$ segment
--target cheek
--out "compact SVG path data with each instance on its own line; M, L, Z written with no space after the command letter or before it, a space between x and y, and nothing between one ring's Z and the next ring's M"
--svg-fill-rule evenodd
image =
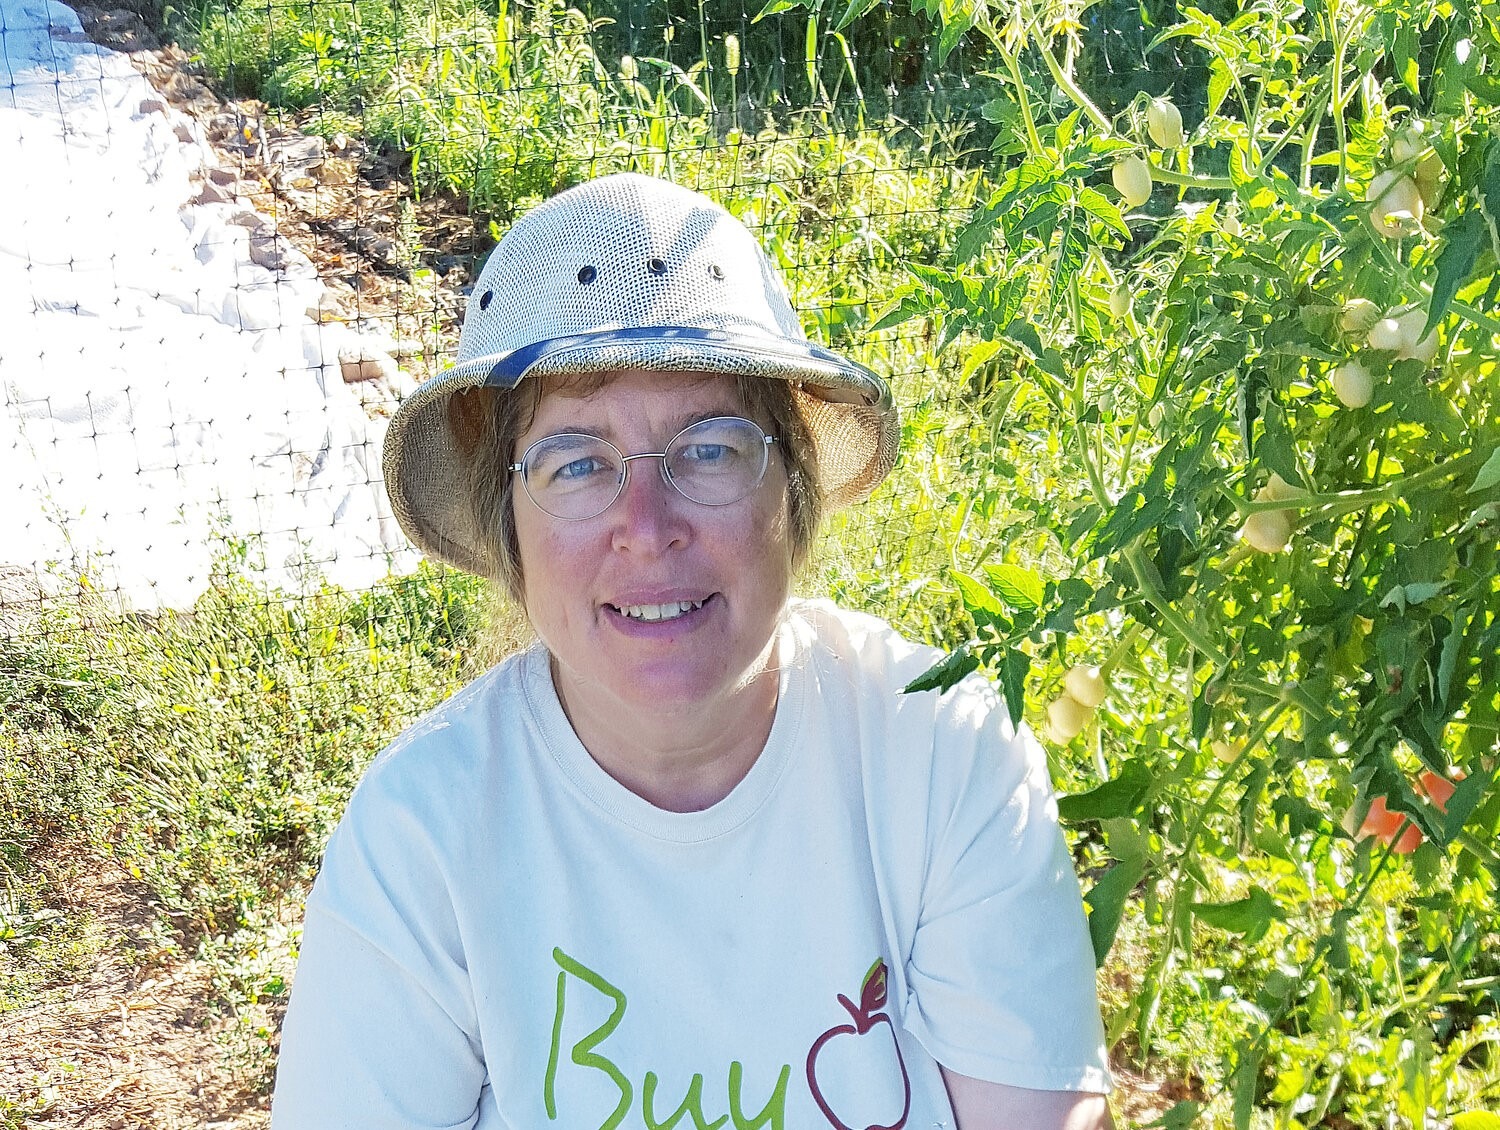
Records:
M518 588L521 601L529 619L534 622L547 616L554 594L559 587L559 580L567 573L569 565L577 561L578 554L570 550L566 543L566 529L549 522L538 521L535 509L523 499L518 501L515 523L517 555L520 575Z

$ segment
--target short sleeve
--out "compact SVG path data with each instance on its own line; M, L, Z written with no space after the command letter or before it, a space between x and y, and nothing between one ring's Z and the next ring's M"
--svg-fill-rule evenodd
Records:
M1060 827L1044 753L1027 728L1015 732L1002 705L990 710L957 711L957 725L938 728L928 822L930 840L920 909L908 963L906 1027L943 1066L976 1079L1034 1089L1107 1092L1111 1087L1097 998L1094 961L1077 878Z
M462 948L443 868L424 821L382 790L383 781L365 780L329 845L308 906L290 1006L284 1023L272 1113L273 1130L473 1127L486 1077L476 1033L477 1021L463 965Z

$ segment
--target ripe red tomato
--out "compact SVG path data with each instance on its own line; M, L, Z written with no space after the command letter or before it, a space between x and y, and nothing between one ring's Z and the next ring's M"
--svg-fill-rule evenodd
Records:
M1362 838L1373 835L1388 844L1404 818L1398 813L1388 811L1384 796L1378 796L1373 799L1356 838Z
M1419 775L1416 788L1433 802L1439 811L1446 813L1448 803L1456 789L1455 783L1448 778L1430 770L1426 770Z
M1420 829L1413 823L1408 823L1404 831L1398 832L1406 818L1403 814L1388 810L1384 796L1378 796L1373 799L1357 838L1374 835L1383 844L1394 844L1393 849L1397 854L1410 854L1419 846L1423 838Z

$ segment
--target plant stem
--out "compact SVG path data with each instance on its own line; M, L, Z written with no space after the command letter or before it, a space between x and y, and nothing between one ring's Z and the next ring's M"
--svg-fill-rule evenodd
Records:
M1333 9L1329 10L1329 29L1335 42L1334 58L1330 73L1331 79L1330 103L1335 127L1335 144L1339 162L1338 182L1335 191L1346 192L1348 174L1346 153L1347 131L1343 111L1342 81L1348 40L1339 34Z
M997 43L996 48L1003 60L1016 88L1016 100L1021 112L1032 155L1038 157L1044 155L1044 148L1037 130L1031 110L1024 77L1021 72L1016 56Z
M1230 666L1230 660L1226 654L1179 613L1155 587L1146 571L1138 546L1131 546L1122 552L1122 557L1131 569L1138 588L1143 596L1165 623L1173 629L1177 635L1196 649L1221 670Z
M1209 190L1227 191L1235 189L1235 182L1230 178L1184 173L1168 169L1148 161L1153 180L1176 185Z
M1111 120L1091 100L1059 63L1044 38L1037 36L1032 39L1032 45L1038 50L1053 79L1061 90L1077 105L1102 133L1107 136L1113 133Z
M1116 669L1119 664L1133 649L1134 643L1144 630L1144 626L1138 623L1132 623L1107 656L1104 663L1100 665L1101 676L1106 678Z
M1493 334L1500 334L1500 320L1464 302L1454 299L1449 302L1449 309L1472 324L1487 329ZM1423 292L1430 297L1432 290L1431 284L1424 281L1420 286Z
M1247 501L1225 486L1221 486L1221 493L1232 502L1243 517L1259 511L1292 509L1316 511L1305 516L1296 524L1299 529L1311 524L1380 503L1398 501L1405 492L1432 482L1452 478L1478 466L1484 452L1472 451L1415 472L1391 479L1376 488L1359 491L1345 491L1328 494L1309 494L1286 500Z
M1468 831L1461 829L1453 838L1453 842L1457 843L1480 859L1490 870L1493 875L1500 879L1500 858L1491 847Z
M1220 794L1237 775L1232 767L1219 777L1209 795L1199 807L1196 815L1185 836L1182 847L1175 858L1172 879L1172 894L1167 914L1163 917L1168 930L1165 947L1152 966L1159 973L1164 972L1172 960L1176 949L1178 917L1182 910L1181 901L1184 889L1183 873L1187 860L1191 857L1198 835L1209 816L1215 812ZM1248 756L1263 740L1283 708L1283 703L1278 703L1265 713L1250 736L1235 765L1242 766L1249 763Z

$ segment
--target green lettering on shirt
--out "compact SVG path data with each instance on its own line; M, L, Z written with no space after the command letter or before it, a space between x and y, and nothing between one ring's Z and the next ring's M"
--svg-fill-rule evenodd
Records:
M763 1109L751 1118L747 1118L742 1111L741 1092L743 1076L743 1065L738 1061L732 1061L729 1070L729 1104L735 1130L756 1130L769 1124L772 1130L784 1130L786 1093L790 1076L790 1065L783 1065L775 1088Z
M691 1113L695 1130L716 1130L730 1120L726 1114L709 1123L702 1110L701 1094L703 1079L701 1074L694 1074L686 1096L673 1114L666 1121L658 1121L655 1112L655 1093L659 1081L656 1073L647 1071L643 1086L643 1117L647 1130L673 1130L686 1113Z
M544 1103L549 1120L558 1120L556 1090L570 975L613 1002L611 1013L600 1025L576 1042L568 1052L572 1063L604 1073L619 1090L619 1103L597 1130L617 1130L630 1110L635 1090L619 1066L595 1050L621 1024L627 1008L626 994L599 974L555 947L552 955L559 968L549 1055L544 1081ZM782 1065L776 1085L760 1112L747 1116L742 1096L744 1068L740 1061L732 1061L728 1070L728 1113L710 1122L702 1107L703 1074L694 1074L683 1101L665 1120L656 1115L656 1094L660 1079L655 1072L647 1071L642 1084L641 1111L646 1130L675 1130L684 1117L690 1115L694 1130L718 1130L732 1120L734 1130L785 1130L787 1090L791 1073L791 1065Z
M604 1072L620 1090L620 1100L614 1111L600 1126L598 1130L616 1130L630 1109L633 1091L630 1082L619 1068L606 1057L592 1050L615 1030L623 1018L626 1008L626 995L601 976L567 955L559 948L554 948L553 956L560 969L557 982L556 1007L548 1066L544 1082L544 1100L549 1119L557 1120L555 1086L566 997L566 983L569 973L612 1000L614 1004L611 1014L604 1022L573 1045L569 1055L574 1064Z

